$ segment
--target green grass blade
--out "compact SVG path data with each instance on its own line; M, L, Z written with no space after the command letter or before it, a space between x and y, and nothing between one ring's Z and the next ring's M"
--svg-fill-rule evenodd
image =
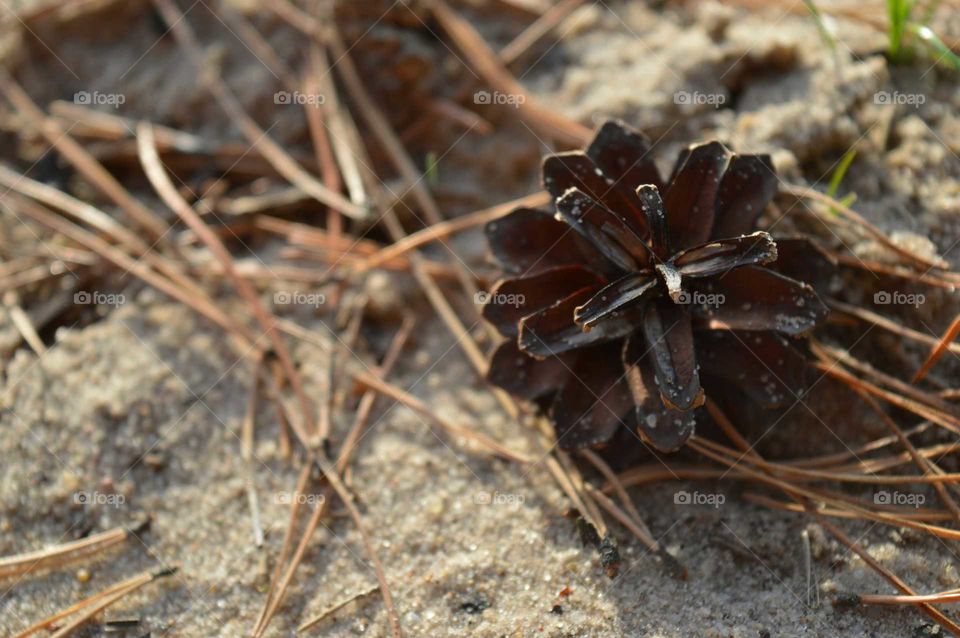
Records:
M852 148L844 154L832 175L827 189L827 193L830 197L835 198L840 185L846 173L857 154L857 150ZM856 195L852 192L839 201L847 207L856 199ZM840 215L838 210L831 208L830 212L835 216Z
M821 13L817 7L813 0L804 0L804 3L814 19L822 39L832 51L836 52L836 42L832 34L828 28Z
M856 149L849 149L844 155L832 175L828 186L827 193L829 196L835 198L840 185L846 173L857 154Z
M903 56L903 37L906 30L908 20L913 8L913 0L887 0L887 5L889 25L888 35L889 43L889 47L888 51L891 61L897 62L902 60Z
M951 50L929 27L915 24L908 25L910 33L914 35L926 46L931 50L936 57L936 62L944 62L950 67L955 70L960 70L960 57Z

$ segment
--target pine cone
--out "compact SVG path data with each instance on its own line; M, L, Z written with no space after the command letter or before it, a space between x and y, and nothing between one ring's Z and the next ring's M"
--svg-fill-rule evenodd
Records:
M777 179L768 155L734 155L717 141L691 146L681 154L668 182L662 181L650 156L650 145L644 136L613 120L602 125L586 151L549 155L543 163L544 186L555 199L557 214L521 208L487 226L486 232L493 255L513 277L499 281L489 295L483 314L507 339L492 356L488 380L518 396L550 402L549 412L562 448L596 446L608 442L621 426L637 427L641 436L663 452L678 449L694 432L697 410L707 394L722 393L732 384L763 407L778 407L804 391L805 356L784 337L801 337L826 317L827 309L810 286L793 278L822 257L803 239L776 241L767 233L753 230L758 218L776 192Z

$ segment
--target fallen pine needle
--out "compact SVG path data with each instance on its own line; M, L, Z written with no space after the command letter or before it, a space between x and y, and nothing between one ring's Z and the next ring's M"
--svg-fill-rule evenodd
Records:
M960 314L952 322L915 375L912 380L912 383L917 383L922 380L936 363L953 343L960 333Z
M315 442L310 437L316 434L311 405L307 397L292 358L276 327L276 321L263 304L258 294L251 284L237 272L232 257L220 239L207 226L188 203L180 195L163 167L155 146L152 127L144 122L137 126L137 141L140 160L151 184L166 205L178 215L197 235L221 264L225 273L248 306L262 329L268 337L289 382L300 404L305 432L297 432L302 444L309 449Z
M0 579L21 575L49 567L59 567L74 559L100 552L127 539L132 532L125 528L118 527L80 540L70 542L46 549L8 557L0 558Z
M64 638L101 611L139 588L157 579L174 574L177 570L173 568L162 568L162 569L145 572L109 587L63 610L36 623L12 638L25 638L43 629L49 629L53 623L70 616L85 608L90 607L86 612L52 634L49 638Z
M327 617L351 603L359 599L371 594L379 589L380 585L375 585L356 593L329 607L313 618L298 626L297 633L302 632L318 624Z

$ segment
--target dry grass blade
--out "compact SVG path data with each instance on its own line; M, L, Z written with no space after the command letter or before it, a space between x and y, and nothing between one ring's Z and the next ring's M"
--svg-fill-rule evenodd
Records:
M310 71L311 79L317 81L320 90L325 97L324 112L328 132L328 137L337 167L351 201L360 206L370 206L372 194L378 191L378 179L370 167L372 163L363 148L360 133L346 108L341 103L333 77L333 69L330 64L326 51L320 43L310 40ZM284 4L275 1L271 6Z
M262 303L256 291L248 281L237 273L232 257L219 238L206 226L193 209L181 196L165 171L155 148L152 130L149 124L141 123L137 129L138 147L141 161L150 182L161 198L198 236L221 264L227 276L245 301L262 329L266 333L277 356L283 366L287 378L300 404L305 432L298 432L302 444L309 449L323 441L313 441L308 437L316 434L311 405L306 396L303 386L288 349L276 328L276 321Z
M6 557L0 559L0 579L19 576L47 568L64 566L73 560L101 552L126 540L132 532L124 528L115 528L108 531L93 535L83 539L63 544L47 549Z
M730 471L710 466L668 465L657 463L637 466L620 473L617 478L624 487L634 487L662 481L679 480L696 480L721 478ZM608 484L602 489L606 493L613 493L615 489L613 485ZM739 477L740 473L734 473L734 476Z
M960 333L960 314L953 321L945 332L928 357L914 376L912 382L917 383L924 378L929 371L949 348Z
M337 469L342 473L346 468L347 462L359 440L364 427L368 420L377 398L378 393L371 388L363 393L357 407L354 423L344 441L337 460ZM407 316L398 330L387 351L381 364L376 368L376 372L382 377L388 375L395 365L415 325L415 320Z
M83 175L113 201L135 222L148 231L153 239L158 240L166 234L168 227L165 222L131 195L97 160L71 138L68 133L54 120L46 116L5 69L0 69L0 86L9 100L54 147Z
M744 466L741 461L748 457L760 466L770 465L759 456L748 453L737 456L735 451L694 436L689 440L688 445L699 453L725 466L735 468L749 477L780 489L800 502L807 503L804 499L811 500L821 500L857 513L861 519L874 521L895 527L908 527L922 531L943 539L960 540L960 531L910 520L898 515L873 511L854 505L847 501L825 498L822 493L814 493L788 480L772 477L764 471L756 471ZM710 448L719 448L725 452L717 453Z
M777 477L801 481L814 480L825 480L851 483L884 485L948 483L960 480L960 473L947 474L913 475L891 475L871 474L836 472L803 468L765 461L758 456L751 454L746 454L742 460ZM725 448L707 439L698 439L699 444L718 451L726 452Z
M324 183L331 191L340 192L343 184L334 153L324 120L326 116L324 110L308 103L305 107L305 113L317 161L320 167ZM309 62L309 69L303 81L304 92L308 95L320 93L320 84L318 79L326 73L326 62L318 45L311 42ZM343 220L336 209L329 208L325 227L334 236L340 235L343 227Z
M263 364L262 358L254 361L252 366L251 385L248 397L246 409L241 427L241 455L245 465L247 498L251 516L251 524L255 547L262 547L264 540L264 535L260 519L259 503L256 490L253 464L254 458L255 428L260 382L260 371Z
M940 410L893 392L888 391L865 380L861 379L834 365L821 362L813 363L817 369L843 382L851 387L859 387L891 404L911 412L925 419L929 420L954 433L960 433L960 419L951 414L945 413Z
M851 463L840 465L831 465L825 466L837 471L850 471L866 473L875 473L887 470L911 462L912 458L908 451L897 454L871 459L859 460ZM960 450L960 442L953 442L934 445L917 450L918 454L925 458L939 457ZM803 467L803 465L793 464Z
M588 484L586 488L587 492L591 495L602 508L610 514L648 547L652 551L656 552L659 551L659 546L654 539L650 537L649 532L640 527L632 517L621 509L608 497L599 490Z
M252 146L256 147L262 156L287 180L322 203L334 208L347 216L359 219L368 218L368 211L354 204L338 193L331 191L309 174L246 113L239 101L219 76L211 71L204 62L200 44L181 11L169 0L153 0L155 5L198 70L201 80L233 122L244 135Z

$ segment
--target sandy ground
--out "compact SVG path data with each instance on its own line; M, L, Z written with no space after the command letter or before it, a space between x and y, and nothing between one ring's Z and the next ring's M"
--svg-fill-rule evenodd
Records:
M120 289L124 303L103 309L101 320L58 329L42 359L20 347L4 369L0 427L0 556L31 550L150 518L149 530L95 560L0 585L0 634L6 635L140 570L176 564L181 571L122 600L105 618L138 617L153 636L247 636L260 611L285 528L296 466L279 453L276 414L266 401L258 412L255 462L250 473L241 458L239 436L252 372L209 323L128 279ZM430 427L411 411L381 399L348 478L383 561L405 632L411 636L688 637L842 636L911 637L939 635L924 617L909 609L838 611L827 602L834 592L890 592L890 587L806 518L750 505L736 482L664 483L631 492L655 536L690 570L688 581L672 579L623 528L614 527L625 563L616 580L605 578L594 551L582 548L567 512L569 504L540 466L527 470L481 455ZM925 67L892 73L877 52L884 44L866 29L840 23L836 55L820 44L812 22L780 12L734 20L735 12L713 3L655 13L636 3L584 6L514 71L535 94L587 124L604 115L620 116L660 139L658 158L668 164L681 144L715 134L738 150L773 152L781 174L796 182L820 183L846 149L859 140L863 162L855 162L843 187L858 194L858 209L885 228L926 237L956 265L960 121L955 79ZM392 381L426 401L437 413L470 425L515 449L533 453L523 424L504 418L488 390L476 380L453 341L402 276L370 287L384 316L410 306L420 322ZM96 45L102 57L75 55L92 49L94 17L38 32L85 80L56 82L67 73L33 40L17 43L38 57L21 63L24 83L39 99L65 98L85 85L106 90L155 38L138 2L111 18L126 27ZM336 504L333 517L325 520L268 635L291 636L299 623L377 582L352 523ZM538 150L493 137L458 144L441 167L441 190L472 181L476 204L491 204L528 191L535 182ZM163 86L155 100L131 100L128 111L217 136L213 107L177 62L174 45L162 40L122 86ZM955 547L902 530L846 523L844 529L920 592L960 587ZM345 607L306 635L388 636L384 607L375 593ZM256 88L245 100L255 114L276 86L235 39L217 40L229 81ZM922 354L914 348L871 338L859 353L900 374ZM292 340L309 392L321 389L329 356L318 346ZM955 312L957 300L932 294L912 325L937 335ZM807 412L843 418L813 398L771 436L772 450L813 420ZM278 308L330 345L333 317L303 308ZM258 494L266 542L255 546L246 493L248 476ZM484 250L479 234L466 234L453 245L479 270ZM878 91L926 96L920 107L877 103ZM276 21L265 28L283 55L292 55L295 40ZM837 427L851 443L877 435L873 426L847 422ZM807 592L802 532L810 537L816 594ZM479 20L485 35L502 45L510 38L510 28ZM801 454L836 448L838 442L827 436L802 442ZM361 346L348 366L368 365L382 346ZM498 149L509 154L468 169L466 160ZM675 503L678 492L699 494L717 505ZM274 131L279 139L302 137L302 121ZM23 237L20 223L4 215L5 238ZM353 415L339 414L333 431L343 437ZM848 300L870 299L874 289L845 290ZM676 100L679 91L721 104ZM382 344L388 326L374 330L368 341ZM876 249L865 242L850 247L865 255ZM3 339L13 339L9 319L4 318ZM525 171L507 172L505 157ZM80 505L78 493L102 502ZM78 635L101 635L93 624ZM804 227L789 216L782 227Z

